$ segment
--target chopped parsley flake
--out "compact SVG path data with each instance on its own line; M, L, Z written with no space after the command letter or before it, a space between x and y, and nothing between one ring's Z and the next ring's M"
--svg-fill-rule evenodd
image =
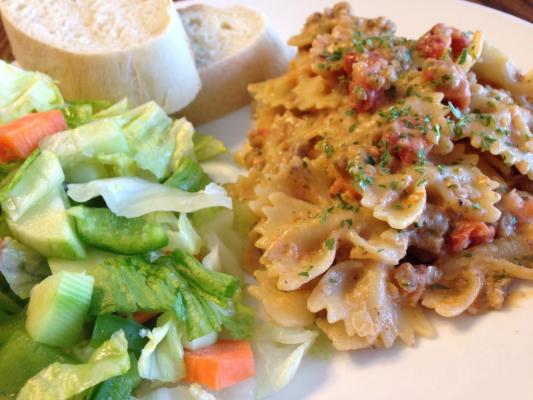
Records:
M467 58L468 54L468 52L466 48L464 48L461 53L457 61L459 65L460 64L464 64Z
M484 151L488 151L493 143L498 139L492 137L485 133L483 133L481 134L482 140L482 150Z
M354 123L348 128L350 129L348 129L350 133L354 132L354 131L356 128L356 124Z
M441 164L440 163L437 167L438 170L441 175L443 175L446 173L446 169L447 170L445 165Z
M373 177L367 175L364 170L360 165L355 173L351 170L350 171L354 183L357 183L361 190L365 191L368 186L373 185L374 181Z
M462 115L461 111L457 108L449 101L448 102L448 106L451 112L457 119L461 119Z
M333 250L335 246L335 239L333 238L328 238L324 243L327 249L329 250Z
M364 161L365 161L366 164L375 165L376 163L375 159L370 155L367 155Z
M353 226L353 222L352 219L344 219L346 220L342 220L340 224L341 228L346 227L344 226L348 227L352 227Z
M326 223L329 216L329 214L333 209L335 207L331 207L329 208L325 208L322 212L320 216L320 222L321 224L325 224Z

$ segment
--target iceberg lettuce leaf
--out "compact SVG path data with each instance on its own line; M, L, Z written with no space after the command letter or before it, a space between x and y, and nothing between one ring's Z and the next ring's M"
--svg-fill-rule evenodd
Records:
M44 74L37 72L26 71L6 62L0 60L0 124L8 122L35 111L46 111L61 107L64 102L59 90L51 78Z
M26 246L11 238L5 237L0 244L0 270L13 292L22 299L27 299L32 288L51 273L46 262L40 254Z
M185 330L183 324L171 313L167 312L158 318L156 327L146 332L149 341L142 350L138 365L139 374L143 379L155 380L163 382L176 382L185 377L186 373L185 366L183 358L184 352L181 341Z
M68 184L68 195L75 201L79 203L85 202L95 197L102 196L110 210L117 215L129 218L141 216L155 211L192 212L206 208L220 206L228 208L232 207L231 199L223 188L214 184L209 184L202 192L190 193L174 188L135 177L121 177L97 180L84 184Z

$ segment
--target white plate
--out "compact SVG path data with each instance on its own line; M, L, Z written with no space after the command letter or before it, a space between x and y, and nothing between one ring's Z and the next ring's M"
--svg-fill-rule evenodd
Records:
M366 400L419 399L443 400L468 399L533 399L532 377L533 373L533 295L513 306L507 305L504 310L480 316L446 320L442 318L433 318L439 336L434 340L420 339L413 349L396 344L392 349L367 350L334 355L329 361L308 358L292 383L274 398L295 400L300 399L362 399ZM533 25L497 11L461 1L423 1L370 0L353 3L355 14L368 17L385 16L395 21L400 35L416 38L440 21L464 30L482 30L487 39L510 55L523 70L533 67L532 45ZM231 1L219 0L211 4L220 5L239 3L252 6L264 12L284 39L298 32L309 14L332 5L334 1L316 0L253 0ZM200 127L199 131L217 135L233 147L243 141L251 122L249 108L245 108L218 121ZM532 292L532 287L521 286L521 290Z

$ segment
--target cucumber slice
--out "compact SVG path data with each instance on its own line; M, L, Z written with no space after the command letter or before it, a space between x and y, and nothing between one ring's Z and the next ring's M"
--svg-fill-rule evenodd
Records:
M33 341L23 330L17 330L10 335L9 339L0 350L0 397L3 396L14 399L27 380L49 365L55 362L70 363L74 363L75 361L59 350Z
M66 208L68 201L62 188L58 188L52 191L21 218L17 221L7 218L8 225L15 239L32 248L46 257L55 257L69 259L82 259L87 257L83 246L76 234L73 226L73 222L66 212Z
M132 218L128 218L117 216L106 208L90 208L80 206L69 209L68 213L75 217L78 233L81 239L85 242L101 249L127 255L142 254L164 247L168 244L168 237L162 225L148 223L144 217Z
M47 151L42 151L27 168L26 163L20 168L19 178L15 177L12 187L3 195L2 208L11 220L17 221L29 210L35 206L52 188L60 187L64 179L64 174L58 159L55 154Z
M26 328L31 337L38 342L54 346L63 347L74 344L78 340L90 305L94 283L94 277L80 273L61 272L47 278L32 289L27 312Z

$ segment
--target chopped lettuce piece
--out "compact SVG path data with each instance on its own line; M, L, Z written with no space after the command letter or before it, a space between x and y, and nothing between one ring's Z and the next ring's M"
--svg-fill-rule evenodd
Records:
M234 228L235 223L234 218L235 214L232 210L228 210L221 208L210 208L195 212L192 216L192 223L198 233L206 245L209 251L202 261L207 268L240 277L244 276L240 265L240 259L245 243L247 235L239 233L238 228Z
M56 362L63 363L71 363L75 362L72 358L59 349L35 342L29 336L23 329L16 329L12 332L4 346L0 348L0 397L15 398L17 394L27 381L40 371L47 367L51 364ZM40 399L40 397L33 397L32 399Z
M165 311L173 309L178 300L174 282L176 274L172 268L160 267L155 268L141 257L134 256L130 257L117 257L109 259L86 272L95 278L95 284L91 306L90 314L98 315L116 312L131 313L138 311Z
M303 358L315 341L318 335L318 331L301 328L286 328L275 325L269 322L263 322L258 324L258 330L256 334L256 345L259 355L261 363L265 365L266 373L260 382L259 393L261 397L270 395L286 386L294 377L300 365Z
M0 189L3 185L3 180L5 179L12 173L21 165L20 162L9 162L7 163L0 163Z
M81 206L77 206L68 210L68 214L75 217L78 234L83 241L97 248L121 254L143 254L163 247L168 244L168 238L162 225L160 224L149 223L146 218L140 217L130 219L117 216L106 208L89 208Z
M180 250L176 250L171 256L177 263L175 267L180 273L183 276L187 279L189 283L197 287L207 293L218 298L231 298L239 288L239 279L233 276L214 271L209 271L194 257Z
M102 100L100 101L74 101L68 102L62 110L68 125L72 129L89 122L95 119L95 114L109 110L110 107L113 107L111 101Z
M86 400L114 400L129 399L132 392L141 382L141 377L139 377L137 360L134 355L130 354L130 367L127 373L123 375L113 377L103 382L97 386L86 396Z
M204 172L198 163L189 157L183 157L178 167L166 181L164 184L182 190L189 192L196 192L205 188L205 186L211 182L211 180L208 175Z
M199 236L189 220L187 214L181 213L178 218L174 213L168 212L157 212L146 215L147 219L151 222L160 224L164 227L169 240L168 245L161 250L171 252L175 250L181 250L194 255L198 254L202 248L203 244L202 240Z
M87 363L75 365L56 362L47 367L28 380L19 393L17 399L22 400L38 399L45 400L66 400L110 378L124 374L131 368L130 360L127 350L127 341L123 332L119 331L112 335L111 339L95 350Z
M183 357L184 353L183 347L181 342L184 331L184 327L176 318L173 314L167 312L158 318L157 326L151 330L147 330L145 333L149 340L141 354L138 365L139 374L143 379L155 380L163 382L176 382L185 377L186 373Z
M174 122L173 128L173 132L175 136L176 140L176 144L174 152L171 161L173 170L178 169L184 157L194 157L194 143L193 145L194 128L192 124L184 118L182 118Z
M172 121L160 107L155 102L149 102L145 104L117 116L115 119L121 127L130 147L133 157L139 169L145 170L150 172L159 180L165 178L171 171L170 161L176 146L176 123L172 124Z
M86 184L72 184L68 186L68 195L75 201L79 203L85 202L97 196L102 196L110 210L117 215L132 218L158 211L191 212L210 207L220 206L228 208L232 208L231 199L227 195L224 189L214 184L209 184L202 192L190 193L135 177L119 177L92 181Z
M198 161L204 161L212 158L220 154L227 152L227 149L222 141L219 139L209 135L204 135L196 133L193 138L194 147L193 148L195 156Z
M0 244L0 270L13 292L22 299L28 298L31 290L34 286L51 273L46 262L41 255L28 247L9 237L5 237Z
M185 324L186 338L189 342L212 332L219 332L226 326L231 337L247 337L252 328L251 317L251 310L242 308L240 297L236 293L239 288L239 281L234 277L207 270L192 257L178 251L170 256L160 257L151 264L141 257L118 257L110 259L88 271L96 279L90 314L95 315L117 312L128 313L139 311L174 311L178 319Z
M200 165L203 171L207 174L210 179L216 183L221 184L233 183L238 180L239 176L244 175L248 172L245 169L238 165L230 154L222 154L213 158L203 162Z
M52 109L61 107L63 104L63 99L57 87L50 77L42 73L26 71L6 62L0 60L0 125L35 111L47 111Z
M91 168L94 176L88 175L88 179L101 178L107 177L107 172L101 163L97 161L97 156L101 156L106 154L125 153L129 153L129 148L128 143L118 123L112 119L108 118L94 121L71 130L64 131L44 139L40 144L40 148L44 150L48 150L56 154L64 170L68 182L80 182L78 169L82 166L86 169Z
M99 119L117 116L124 113L128 111L129 106L128 104L128 100L125 98L106 108L99 108L101 107L95 108L93 106L93 112L95 113L93 116L94 119Z

